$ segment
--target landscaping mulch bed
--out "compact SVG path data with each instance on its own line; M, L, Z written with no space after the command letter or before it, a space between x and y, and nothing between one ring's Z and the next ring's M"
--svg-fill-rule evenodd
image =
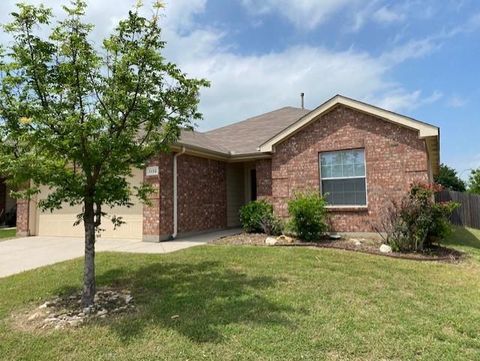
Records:
M310 247L338 249L396 258L424 261L458 262L464 258L465 254L459 251L449 248L441 246L436 246L421 253L419 252L404 253L396 252L384 253L379 250L382 242L378 240L361 238L342 238L333 240L328 238L323 239L318 242L306 242L293 238L281 236L277 239L277 243L273 246L294 247ZM226 237L210 242L214 244L231 245L242 245L267 246L265 241L269 236L265 234L254 234L243 233Z

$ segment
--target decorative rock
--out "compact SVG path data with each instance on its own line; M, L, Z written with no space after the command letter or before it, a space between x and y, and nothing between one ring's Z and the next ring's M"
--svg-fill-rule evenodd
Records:
M392 248L388 245L384 244L382 244L379 249L381 251L379 252L386 253L390 253L392 252Z
M81 304L81 292L74 295L68 295L47 301L35 309L31 312L24 312L25 321L28 321L29 325L33 329L37 328L62 330L71 327L76 327L90 319L104 319L109 317L113 313L118 314L136 309L134 299L129 290L108 290L98 290L96 295L94 304L86 308L82 308ZM173 319L178 318L176 314Z
M62 329L66 327L64 326L67 326L67 322L63 321L61 321L55 325L54 328L56 330Z
M28 321L31 321L36 319L42 316L41 313L37 312L28 317Z
M265 244L271 246L275 245L278 242L276 238L272 237L267 237L265 241Z
M100 317L107 314L108 311L104 309L99 310L96 314L96 316Z
M336 233L331 233L328 235L330 239L337 240L341 239L341 235L340 235Z
M351 239L351 242L356 246L361 246L362 244L362 242L358 239Z
M294 239L290 237L285 235L282 235L277 238L277 239L284 242L289 244L294 243Z
M44 309L48 307L50 307L54 305L54 302L50 301L48 301L44 303L37 308L42 309Z
M68 321L69 325L73 327L76 327L82 324L83 320L81 319L73 319L75 320Z

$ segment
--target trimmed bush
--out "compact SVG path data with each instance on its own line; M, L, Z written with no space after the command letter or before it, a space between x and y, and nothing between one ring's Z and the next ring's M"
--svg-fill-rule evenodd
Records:
M409 193L399 205L393 201L391 207L387 211L382 220L381 228L377 228L377 231L384 234L384 238L387 244L391 246L394 251L405 252L413 252L422 251L431 247L435 243L439 244L451 231L451 225L448 219L452 213L460 204L452 202L435 203L434 194L442 188L438 185L416 183L418 184L413 184Z
M309 192L296 194L294 198L288 202L288 211L291 217L290 224L291 230L301 239L305 241L319 241L322 235L327 231L328 227L327 221L326 200L316 192Z
M248 233L265 233L269 235L278 235L282 233L283 227L281 220L274 215L272 205L264 200L256 200L248 203L240 209L240 220L244 231Z

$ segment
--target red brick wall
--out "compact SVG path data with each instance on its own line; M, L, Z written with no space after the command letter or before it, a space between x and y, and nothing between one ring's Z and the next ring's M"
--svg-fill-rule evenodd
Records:
M172 235L174 230L173 229L173 154L162 154L160 157L160 214L159 212L160 220L160 233L162 236L167 235Z
M407 191L411 183L416 180L428 181L427 153L424 140L418 139L418 132L405 128L343 106L339 106L277 146L272 159L272 199L276 212L283 217L287 216L287 201L293 194L295 190L312 189L319 191L319 153L328 151L361 148L365 149L366 164L368 209L364 210L330 211L332 228L338 231L353 232L372 231L372 223L378 222L382 210L393 199L400 199Z
M226 163L187 155L181 155L177 158L178 212L178 234L226 228L227 224L226 185ZM159 165L159 176L149 177L144 179L155 187L155 193L151 195L152 206L144 205L143 216L143 231L145 240L167 239L173 232L173 154L162 154L150 162L150 166Z
M257 190L257 199L270 199L272 195L272 163L271 159L256 160L256 168Z
M159 166L159 174L156 176L146 176L144 173L144 181L150 184L156 190L150 196L151 205L143 205L143 236L144 240L153 241L163 240L169 238L173 233L173 154L169 153L161 153L160 155L151 160L148 166Z
M160 175L156 176L146 176L145 171L144 172L144 182L149 184L153 187L154 191L149 197L150 205L144 204L143 207L143 239L151 241L158 241L160 237ZM148 166L160 166L160 156L151 160Z
M18 199L17 202L17 206L16 229L16 234L19 236L29 236L29 201L27 200L22 200Z
M218 161L186 155L182 155L177 158L178 164L178 233L185 233L203 231L213 229L227 228L226 180L226 163Z

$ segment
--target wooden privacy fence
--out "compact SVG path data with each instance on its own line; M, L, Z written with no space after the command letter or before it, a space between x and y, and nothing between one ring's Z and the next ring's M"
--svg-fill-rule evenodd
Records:
M480 229L480 195L475 195L475 194L459 192L447 190L442 191L437 193L435 197L437 202L448 201L452 201L460 203L462 205L454 211L451 217L451 222L456 225Z

